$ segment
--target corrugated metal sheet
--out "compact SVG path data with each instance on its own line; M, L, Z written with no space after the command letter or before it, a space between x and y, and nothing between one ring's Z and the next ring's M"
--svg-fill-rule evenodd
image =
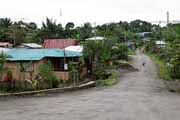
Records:
M12 49L9 51L5 53L11 56L12 57L7 60L11 61L23 61L36 60L40 60L46 57L64 57L64 50L60 49ZM65 57L77 57L82 56L82 54L78 52L69 51L65 51Z
M83 50L83 46L78 45L76 46L70 46L65 48L65 50L78 52L82 52Z
M0 53L5 53L11 49L5 48L1 48L0 46Z
M96 37L88 38L85 40L105 40L106 38L105 37L98 36Z
M46 39L45 41L44 39L43 47L46 48L58 48L62 49L69 46L76 45L78 44L77 40L73 39Z
M42 46L38 44L34 43L23 43L21 44L30 48L42 48Z

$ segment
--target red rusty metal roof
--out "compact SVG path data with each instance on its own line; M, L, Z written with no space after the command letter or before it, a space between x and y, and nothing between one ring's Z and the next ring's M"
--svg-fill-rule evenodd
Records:
M43 45L44 48L58 48L62 49L69 46L76 45L78 44L78 41L74 39L45 39Z

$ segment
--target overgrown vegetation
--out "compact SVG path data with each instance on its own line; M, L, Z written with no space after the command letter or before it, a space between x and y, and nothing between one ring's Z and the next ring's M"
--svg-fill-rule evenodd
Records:
M51 19L47 18L45 22L42 22L42 26L40 28L33 22L27 23L23 21L19 21L15 22L8 18L0 18L0 41L5 41L10 42L14 44L24 43L29 42L42 43L44 39L49 38L71 38L78 39L83 46L84 47L83 60L88 69L88 74L92 80L100 80L96 83L107 86L114 84L116 80L114 78L112 72L111 78L108 71L109 67L114 63L118 63L117 60L127 60L129 55L134 55L135 51L128 48L127 44L132 42L136 45L132 47L141 47L145 45L146 49L152 56L152 57L160 67L160 76L164 79L169 80L176 79L180 79L180 24L170 24L166 27L162 27L158 25L153 25L150 23L145 21L137 20L129 22L121 22L111 23L100 25L94 27L89 23L85 23L77 28L73 22L68 22L64 27L59 23ZM3 73L5 73L9 76L7 79L11 81L5 82L4 82L0 88L5 89L2 91L7 91L36 90L41 89L58 87L61 83L64 84L64 82L55 77L53 73L53 69L50 63L39 65L38 75L30 80L26 80L14 81L10 80L12 75L10 70L5 69L3 65L6 59L6 56L0 55L0 77L2 78ZM80 80L79 68L80 64L74 64L69 66L71 82L76 82ZM157 40L165 40L167 44L165 48L161 49L157 49L155 42ZM85 41L86 38L94 37L95 36L103 36L107 39L100 41ZM148 37L149 41L143 41L143 37L138 36L137 34L143 32L148 32L153 33Z
M97 80L96 83L97 86L111 86L117 83L118 81L119 74L115 71L113 71L110 76L106 79L102 80Z
M153 54L149 54L150 57L154 60L157 65L159 70L159 74L160 78L164 79L165 80L172 80L170 70L168 66L163 60L159 58L159 56Z
M109 74L107 72L108 68L113 65L112 64L112 63L117 60L127 60L128 56L128 50L127 46L123 44L119 44L116 42L112 40L105 40L103 41L86 41L84 44L84 55L85 61L89 71L89 75L91 76L93 80L104 79L106 79L107 78Z
M61 23L56 23L56 21L52 19L48 18L43 22L40 28L38 28L38 25L34 22L29 22L29 23L22 21L17 21L15 22L8 18L0 18L0 41L7 41L15 44L22 43L33 42L38 43L42 43L44 39L51 38L70 38L77 39L81 41L83 41L87 38L93 37L96 33L97 36L104 36L108 38L117 40L121 42L125 42L130 40L137 39L136 33L143 32L151 32L155 29L157 29L160 27L156 25L152 25L152 24L145 21L137 20L127 23L129 22L124 22L122 21L114 23L110 23L96 26L97 27L92 27L91 23L85 23L80 26L75 27L75 25L73 22L69 22L63 27Z
M161 32L159 32L159 38L164 39L164 40L166 43L165 47L158 48L155 42L157 38L156 36L155 39L151 40L147 45L146 43L146 51L147 51L152 54L153 54L154 57L153 57L157 64L158 63L160 67L160 75L163 79L168 80L173 80L177 79L180 80L180 38L179 40L180 32L180 25L178 24L169 24L168 26L161 29Z
M41 64L39 67L39 72L40 80L42 80L48 84L49 86L49 88L54 88L58 87L60 79L59 81L58 78L54 75L53 70L53 68L50 62L49 62L45 64Z

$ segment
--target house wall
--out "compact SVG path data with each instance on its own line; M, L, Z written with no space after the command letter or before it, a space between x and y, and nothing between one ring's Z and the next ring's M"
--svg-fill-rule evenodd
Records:
M5 63L5 67L9 68L12 72L13 79L16 80L21 80L26 79L30 80L34 78L38 71L37 72L39 65L43 63L43 61L35 61L33 62L32 62L31 66L28 68L32 69L32 72L25 72L21 72L20 69L21 71L20 62L7 62ZM32 77L31 74L31 73L32 73Z
M27 80L25 79L29 80L33 79L38 73L38 69L39 65L40 65L46 62L46 60L43 60L39 61L33 61L30 67L32 67L30 68L34 70L31 72L21 72L20 70L21 68L19 62L7 62L5 63L5 67L9 68L12 72L14 81L15 80ZM54 75L58 78L62 80L68 80L69 78L69 74L68 72L60 71L54 71ZM2 76L6 76L5 74ZM32 72L32 76L31 74Z
M65 71L55 71L54 73L56 77L61 79L62 80L69 80L69 72Z

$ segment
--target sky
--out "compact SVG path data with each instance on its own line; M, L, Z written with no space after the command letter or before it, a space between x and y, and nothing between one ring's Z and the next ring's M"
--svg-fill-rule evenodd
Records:
M94 25L113 22L124 21L130 21L138 19L149 21L166 21L166 12L169 11L170 15L170 20L179 20L180 18L179 14L180 10L180 0L0 0L0 18L7 17L13 20L23 20L28 22L32 21L40 24L48 17L57 21L57 23L61 22L64 26L68 22L74 22L76 26L81 25L86 22L90 22Z

